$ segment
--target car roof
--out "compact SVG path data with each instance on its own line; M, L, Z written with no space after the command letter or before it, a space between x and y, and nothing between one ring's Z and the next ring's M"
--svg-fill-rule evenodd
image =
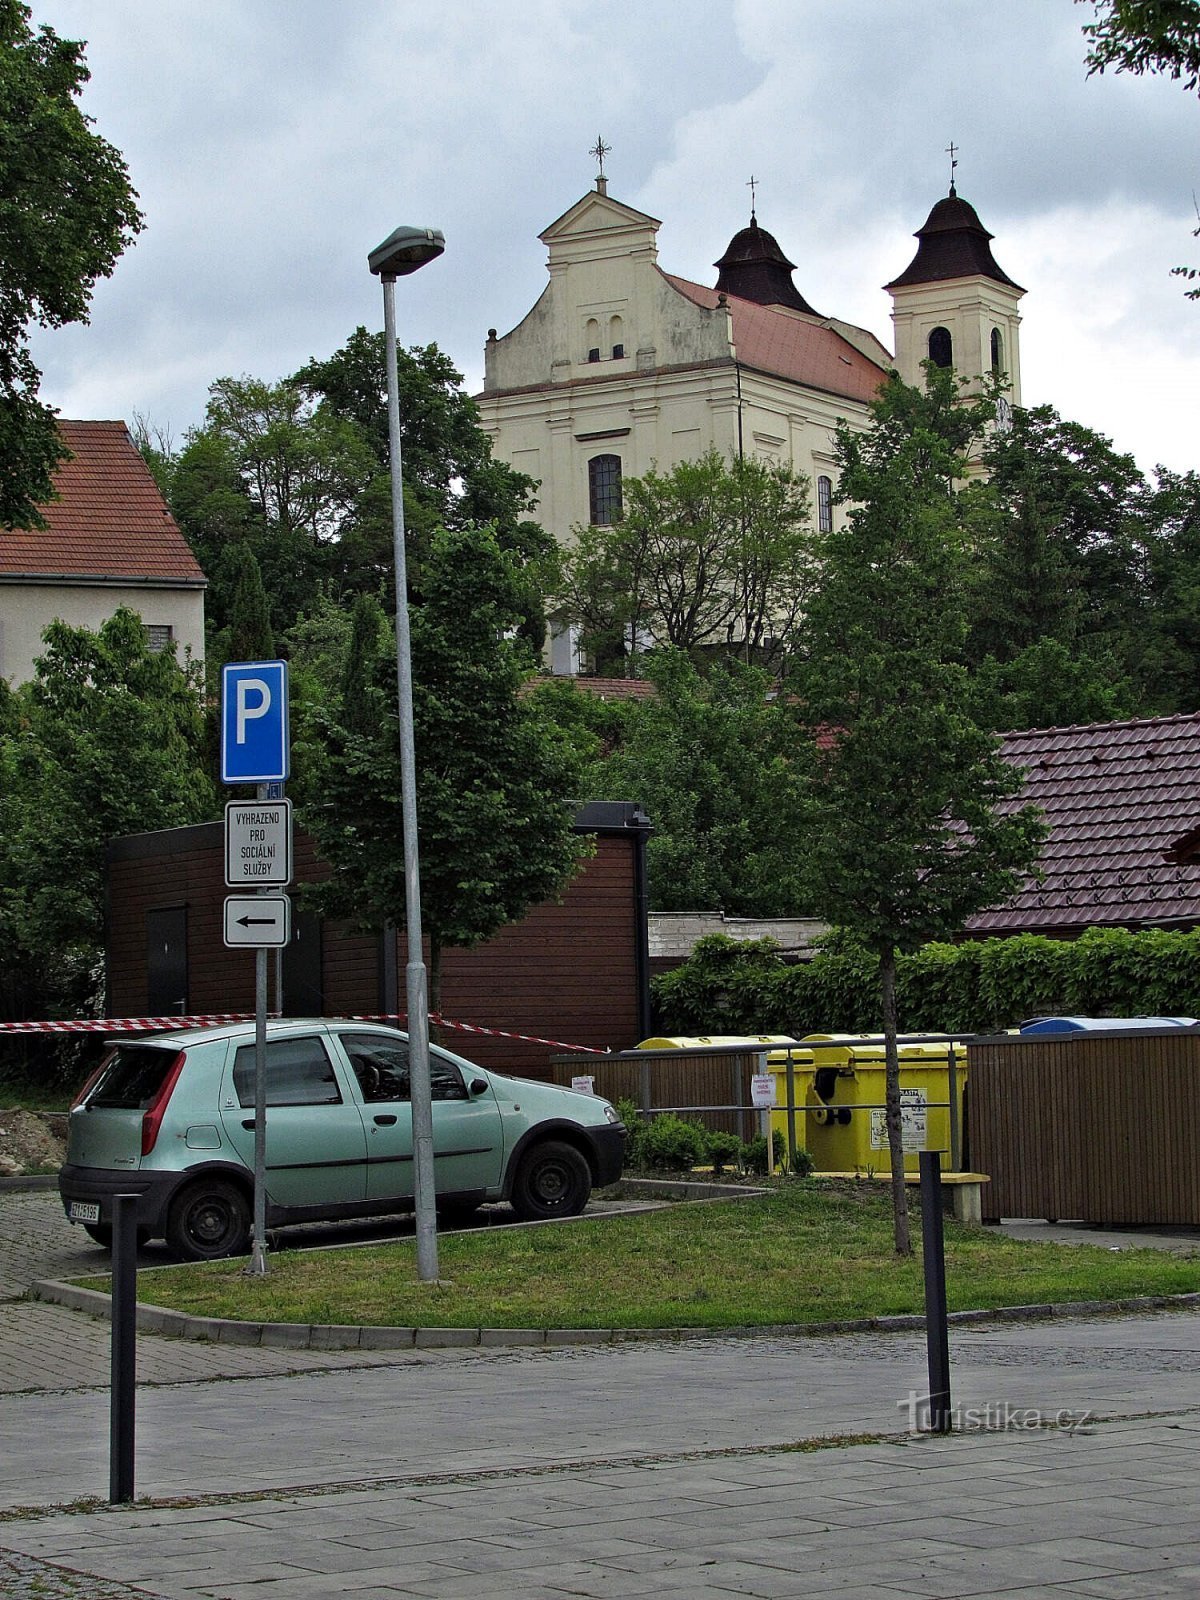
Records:
M200 1042L235 1039L253 1041L256 1024L251 1020L239 1022L133 1034L120 1032L108 1036L111 1043L151 1044L166 1047L182 1047ZM289 1018L269 1018L266 1025L266 1037L284 1037L297 1032L317 1032L342 1031L349 1028L405 1035L403 1031L383 1023L363 1021L359 1019L334 1017L314 1018Z

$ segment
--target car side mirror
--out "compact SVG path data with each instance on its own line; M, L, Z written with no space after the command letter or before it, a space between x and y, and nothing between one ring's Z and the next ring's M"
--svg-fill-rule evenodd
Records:
M485 1093L489 1086L488 1081L481 1078L476 1078L469 1083L469 1092L472 1096L476 1096Z

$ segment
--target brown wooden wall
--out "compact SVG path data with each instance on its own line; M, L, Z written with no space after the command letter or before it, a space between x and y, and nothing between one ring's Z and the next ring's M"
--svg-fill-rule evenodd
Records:
M556 1056L553 1061L553 1081L568 1086L575 1074L593 1075L595 1092L608 1100L631 1099L646 1111L672 1110L708 1128L726 1130L748 1140L758 1131L757 1115L751 1108L751 1077L761 1070L761 1051L715 1052L689 1048L637 1052L636 1056L600 1061L574 1056ZM804 1079L797 1073L797 1102L804 1108ZM804 1116L802 1108L797 1118L797 1137L803 1142ZM708 1109L733 1106L745 1108L741 1111Z
M442 1013L453 1020L603 1049L632 1047L643 1033L636 862L639 841L633 833L598 832L595 851L567 888L561 905L544 904L475 950L444 952ZM108 1012L113 1017L147 1015L147 912L184 905L187 911L188 1013L254 1012L255 952L227 949L223 942L223 824L217 823L114 841L108 863ZM322 1014L373 1013L387 1009L381 939L326 922L319 931ZM547 1078L552 1047L444 1029L441 1042L484 1065ZM296 832L293 892L325 874L306 835ZM402 933L397 941L399 1007L403 1010L405 945Z
M1100 1223L1200 1225L1200 1032L1174 1030L1158 1032L1083 1034L977 1042L969 1044L971 1165L992 1178L983 1188L983 1218L1032 1217L1056 1220L1079 1219Z

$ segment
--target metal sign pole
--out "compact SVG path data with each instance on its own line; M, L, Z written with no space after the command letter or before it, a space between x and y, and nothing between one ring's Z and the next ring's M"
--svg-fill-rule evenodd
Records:
M250 1276L265 1276L268 1270L266 1232L266 1030L268 971L268 949L261 947L255 951L256 969L255 996L255 1100L253 1229L251 1257L247 1271ZM257 791L259 799L266 799L267 785L259 785Z

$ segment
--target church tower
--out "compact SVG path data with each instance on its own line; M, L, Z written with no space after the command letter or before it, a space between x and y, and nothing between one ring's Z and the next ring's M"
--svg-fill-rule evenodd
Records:
M970 381L992 373L1004 376L1004 397L1010 405L1021 405L1018 302L1026 291L1007 276L993 258L990 243L993 236L983 227L973 207L959 196L952 181L948 196L937 202L917 235L918 249L907 269L885 287L892 296L897 371L909 385L922 385L921 363L927 360L955 370Z

